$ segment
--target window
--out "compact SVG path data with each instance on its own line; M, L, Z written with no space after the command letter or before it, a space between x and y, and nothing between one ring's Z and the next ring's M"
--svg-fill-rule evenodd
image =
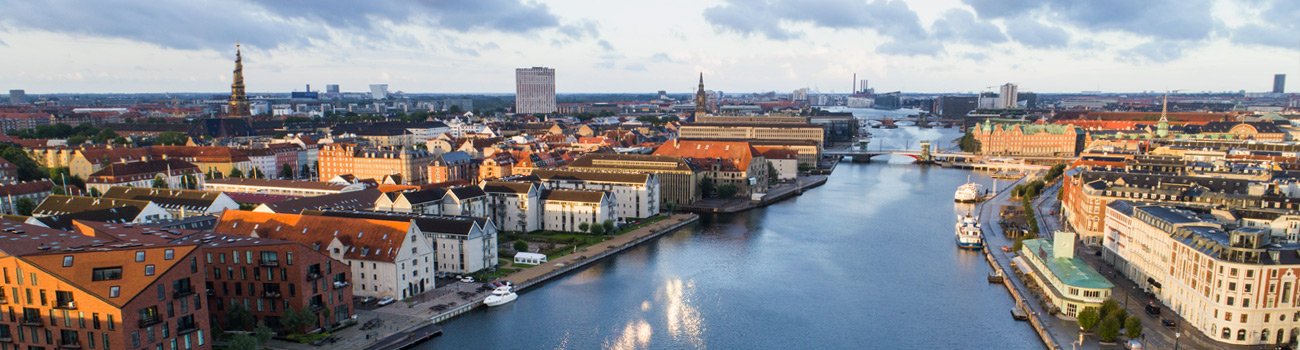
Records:
M120 292L120 290L119 286L113 286L111 287L110 288L110 296L111 298L115 298L119 296Z
M136 256L135 261L138 262L143 262L145 259L145 252L143 251L138 251L137 253L136 251Z
M213 261L211 252L207 252L209 253L206 253L206 263L207 263L211 264Z
M71 267L73 264L74 257L72 256L65 256L63 259L63 267Z
M107 316L107 329L111 331L111 330L115 330L115 322L114 317L111 313L105 316Z
M293 265L293 256L292 252L286 252L286 261L287 265Z
M145 272L144 272L146 276L151 276L155 274L155 266L151 264L145 266Z

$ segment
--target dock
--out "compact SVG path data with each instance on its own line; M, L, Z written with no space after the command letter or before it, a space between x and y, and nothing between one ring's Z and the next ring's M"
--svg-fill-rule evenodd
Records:
M365 350L399 350L408 348L442 334L441 327L430 323L418 327L400 332L389 336L372 345L365 348Z

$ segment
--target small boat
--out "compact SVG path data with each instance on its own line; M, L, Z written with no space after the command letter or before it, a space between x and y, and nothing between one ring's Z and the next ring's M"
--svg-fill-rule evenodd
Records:
M957 190L954 197L956 202L966 203L970 203L979 201L984 193L982 185L971 182L970 181L968 176L968 183L960 186Z
M1023 321L1028 320L1029 315L1018 307L1012 307L1010 310L1011 316L1012 314L1014 320Z
M503 305L512 302L517 299L517 294L513 292L511 287L507 286L497 287L489 296L484 299L484 304L490 307L493 307Z
M1001 273L995 272L990 272L988 275L988 282L991 283L1003 283L1004 279L1003 275Z
M978 219L969 214L963 216L959 216L955 232L957 245L961 248L978 249L982 247L982 233Z

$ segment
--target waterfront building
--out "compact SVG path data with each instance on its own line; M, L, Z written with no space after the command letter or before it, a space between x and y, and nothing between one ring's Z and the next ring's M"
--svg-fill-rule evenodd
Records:
M1150 205L1123 200L1112 202L1107 208L1107 235L1103 258L1120 272L1187 321L1186 326L1220 342L1237 345L1282 344L1295 341L1300 334L1300 302L1297 298L1300 274L1300 245L1272 234L1268 228L1226 226L1209 214L1176 207Z
M766 159L747 141L714 141L677 139L663 144L656 148L654 155L661 156L672 156L685 158L693 164L694 168L699 170L702 178L706 177L718 186L729 185L735 186L739 196L749 197L754 194L766 193L768 186L768 168Z
M426 150L408 147L396 148L380 148L362 147L355 144L344 143L326 145L320 150L319 175L320 181L326 181L340 175L350 174L362 179L381 179L388 175L399 174L406 184L417 185L427 184L428 174L427 165L435 156Z
M595 225L602 224L607 220L612 221L616 220L616 204L613 197L609 192L585 190L542 190L540 196L543 209L542 229L546 230L574 232L579 230L582 224Z
M162 179L166 184L168 188L183 188L185 183L193 182L200 188L204 181L204 175L198 166L179 159L167 159L163 160L154 160L126 163L112 163L86 177L87 190L96 190L101 193L107 192L111 188L117 186L124 186L148 188L153 187L155 179Z
M660 183L659 193L662 204L673 203L677 205L691 204L699 199L698 185L701 176L684 157L676 156L601 153L588 153L582 155L566 166L565 169L585 171L606 172L635 172L652 173L657 177Z
M305 210L312 209L320 210L327 209L352 210L372 210L378 198L384 195L379 189L367 188L362 190L336 193L292 199L260 204L252 211L257 212L298 214Z
M434 188L412 191L390 192L378 197L374 205L375 210L393 212L442 215L455 215L481 217L487 216L487 194L478 186L461 186L450 188Z
M546 67L534 67L530 68L516 68L516 80L515 113L522 114L540 114L555 113L557 109L555 95L555 69Z
M981 123L977 123L975 128L967 132L974 132L975 139L979 141L981 146L980 153L985 155L1004 156L1044 156L1075 157L1084 149L1085 139L1082 130L1071 125L1044 124L1006 124L986 121Z
M203 295L196 293L195 284L203 281L205 271L198 244L138 243L86 232L66 232L1 220L7 242L0 246L0 303L7 305L8 317L0 321L0 347L8 349L42 349L49 347L64 349L151 349L169 346L198 350L211 349L212 334Z
M569 170L555 170L539 169L532 172L532 176L537 178L546 189L573 189L606 191L612 193L615 200L615 216L619 219L625 220L637 218L647 218L658 214L660 202L659 179L653 173L630 172L592 172Z
M229 210L224 213L213 231L238 235L294 241L347 264L355 278L352 282L353 294L359 296L407 298L434 288L433 269L434 254L433 244L413 223L381 220L265 213L235 210Z
M324 182L245 178L225 178L219 179L207 180L201 188L208 191L217 191L227 193L239 193L279 195L298 197L311 197L363 190L369 186L365 183L341 184Z
M485 204L488 218L499 224L500 229L524 233L530 232L540 229L542 211L540 198L542 186L532 182L492 181L485 181L478 184L487 195Z
M351 273L346 264L296 242L284 240L218 233L195 233L173 240L172 243L200 245L204 266L204 285L210 319L218 324L226 324L226 312L236 303L241 304L251 313L255 322L263 322L272 329L296 333L306 332L344 322L353 316L352 302ZM288 309L315 314L315 321L302 329L283 329L282 316Z
M682 123L678 131L678 137L684 139L710 139L748 141L752 140L759 141L810 141L815 142L819 150L824 143L825 130L820 125L808 123L795 124L741 123L696 123Z
M156 204L166 210L176 218L184 218L195 216L217 215L226 210L239 209L239 204L222 192L195 190L146 188L138 187L111 187L100 198L107 199L119 199L148 201Z
M1207 207L1261 207L1267 185L1247 180L1152 173L1137 171L1130 172L1108 171L1082 171L1072 171L1063 178L1062 193L1062 214L1065 221L1078 231L1084 244L1095 246L1100 244L1105 223L1105 207L1113 200L1125 199Z
M135 200L89 197L59 195L50 195L35 208L32 213L32 217L58 216L77 213L114 210L120 208L129 208L130 218L129 223L147 223L175 219L172 214L157 204L146 200Z
M1067 318L1073 318L1081 311L1089 307L1100 308L1102 302L1110 298L1113 285L1080 258L1074 256L1074 247L1075 235L1071 232L1058 231L1054 235L1054 240L1036 239L1024 240L1018 257L1014 258L1022 271L1029 270L1030 282L1035 283L1042 289L1045 300Z
M332 217L358 218L404 222L412 222L426 238L432 242L437 263L431 272L426 265L424 273L432 273L441 272L457 274L470 274L494 268L498 265L498 249L497 228L489 218L475 217L435 215L426 215L403 213L363 211L343 211L335 210L317 211L311 210L304 214Z

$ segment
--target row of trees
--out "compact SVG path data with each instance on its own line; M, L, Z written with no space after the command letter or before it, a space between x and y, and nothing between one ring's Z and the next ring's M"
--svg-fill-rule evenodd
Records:
M1039 196L1046 184L1040 180L1036 180L1026 184L1018 185L1012 189L1012 196L1021 198L1022 206L1026 220L1028 233L1021 237L1016 239L1013 245L1013 249L1017 251L1020 250L1024 240L1038 238L1040 231L1033 204L1033 200Z
M275 332L262 321L253 322L254 318L249 309L241 303L234 303L227 309L224 328L218 328L222 325L217 325L214 331L218 336L222 336L225 330L238 331L252 331L252 333L237 333L229 338L230 350L252 350L259 349L272 338ZM288 334L303 334L303 330L316 328L320 316L307 310L297 311L290 307L285 309L280 318L280 332ZM324 309L321 314L325 318L329 318L329 309Z
M1088 332L1096 328L1099 338L1105 342L1112 342L1119 337L1121 328L1128 339L1135 339L1141 336L1143 329L1140 319L1136 316L1128 315L1127 310L1121 306L1114 298L1109 298L1101 304L1100 309L1091 307L1085 308L1076 315L1081 331Z
M973 132L967 132L959 141L959 147L962 151L966 152L975 153L980 153L982 145L974 136Z
M594 235L610 234L614 233L616 226L613 220L605 220L603 223L593 225L585 222L578 224L579 231L583 231L588 232Z
M729 199L735 197L739 190L735 185L731 184L716 185L713 179L705 177L699 181L698 188L702 197L709 198Z

